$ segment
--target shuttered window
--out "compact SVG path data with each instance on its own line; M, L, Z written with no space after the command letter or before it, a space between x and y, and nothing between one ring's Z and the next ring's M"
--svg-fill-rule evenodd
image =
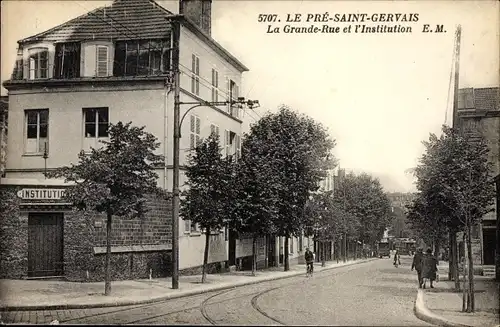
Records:
M96 76L99 77L104 77L108 76L108 61L109 63L108 54L108 47L106 46L97 46L97 52L96 56L97 60L96 67Z
M200 129L201 131L201 122L200 118L194 115L190 115L190 148L191 150L198 146L201 142Z

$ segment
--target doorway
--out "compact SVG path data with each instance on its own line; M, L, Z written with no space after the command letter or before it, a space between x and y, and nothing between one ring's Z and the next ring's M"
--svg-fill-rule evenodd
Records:
M63 213L29 213L28 220L28 277L54 277L63 275Z

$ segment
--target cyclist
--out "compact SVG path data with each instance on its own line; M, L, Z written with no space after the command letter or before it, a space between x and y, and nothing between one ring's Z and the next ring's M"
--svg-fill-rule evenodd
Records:
M313 271L314 256L312 252L308 249L310 248L306 248L306 250L304 256L306 263L306 270L308 275L312 275Z

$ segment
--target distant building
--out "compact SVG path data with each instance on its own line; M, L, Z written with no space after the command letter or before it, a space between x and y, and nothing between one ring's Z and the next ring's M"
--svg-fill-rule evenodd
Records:
M459 90L458 112L459 122L458 124L459 128L472 135L481 135L487 140L490 150L488 159L493 165L493 172L494 179L492 183L496 182L497 198L500 191L500 100L499 87L490 87L488 88L465 88ZM494 211L484 216L478 228L474 229L473 234L473 254L475 263L479 265L490 266L495 265L495 252L497 257L497 266L500 261L500 257L498 221L500 220L499 205L498 199L495 205Z

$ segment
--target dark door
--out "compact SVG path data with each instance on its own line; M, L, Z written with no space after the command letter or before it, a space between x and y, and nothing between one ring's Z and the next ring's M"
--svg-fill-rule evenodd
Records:
M495 263L496 240L496 230L492 228L484 228L483 231L483 241L484 265L494 265Z
M268 261L268 265L269 267L273 267L276 266L276 256L275 252L276 244L276 237L274 236L268 236L267 238L266 236L267 242L267 247L268 255L267 253Z
M63 213L30 213L28 219L28 277L35 277L58 276L63 276Z

